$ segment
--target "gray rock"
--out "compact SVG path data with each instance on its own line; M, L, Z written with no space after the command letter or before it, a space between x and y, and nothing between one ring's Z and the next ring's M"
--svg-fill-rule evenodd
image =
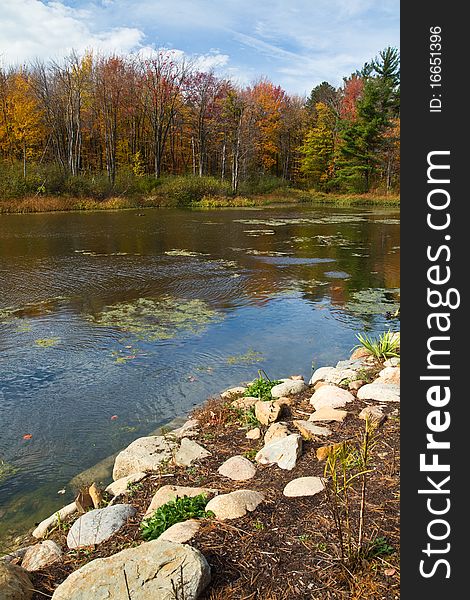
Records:
M276 398L285 396L294 395L303 392L307 386L303 380L293 380L289 379L280 384L274 386L271 390L271 394L273 398Z
M177 498L183 498L184 496L193 497L203 494L210 496L218 493L218 490L200 487L193 487L170 485L164 485L154 495L148 508L144 516L144 518L149 516L162 505Z
M131 517L135 515L137 511L133 506L124 504L116 504L102 509L95 509L88 512L81 516L72 526L67 536L67 545L71 549L98 544L106 540L125 525L126 521Z
M339 410L325 406L320 408L310 415L308 421L313 422L328 422L332 421L341 422L345 419L347 415L347 411Z
M106 492L115 497L117 497L127 493L129 489L129 485L139 482L147 476L147 473L143 472L137 472L121 478L108 485L105 489Z
M255 415L259 422L264 425L268 425L276 421L281 411L281 406L271 401L257 401L255 405Z
M116 456L113 472L113 479L116 480L131 474L138 472L149 472L158 470L164 464L170 461L177 448L177 443L173 440L168 439L163 436L150 436L137 439Z
M0 600L31 600L33 593L33 586L26 572L21 568L16 565L4 561L0 561Z
M26 551L21 564L22 568L30 572L39 570L61 560L62 556L62 552L59 546L53 540L46 540L31 547Z
M135 600L175 600L175 590L178 590L178 597L187 600L196 600L210 582L210 568L203 554L198 550L190 546L161 540L156 540L127 549L107 558L97 559L88 563L70 575L56 590L53 595L53 600L124 600L128 598Z
M217 496L210 500L206 507L206 511L212 511L218 519L222 520L239 518L244 516L248 512L254 511L260 503L264 500L264 496L260 492L248 490L244 489L229 493Z
M187 438L182 438L180 447L176 453L174 459L174 463L178 466L188 467L195 462L211 455L211 453L196 442Z
M291 497L312 496L317 494L325 489L323 478L311 476L309 477L300 477L289 482L285 487L283 491L284 496Z
M157 539L176 543L183 543L187 542L194 537L200 528L200 522L194 518L186 521L177 523L165 530Z
M339 361L336 365L336 369L341 370L350 369L356 371L365 368L366 363L365 361L365 357L361 357L353 359Z
M323 437L327 437L332 434L331 430L325 427L316 426L309 421L301 420L294 420L293 423L296 428L300 431L300 433L305 440L312 440L319 436Z
M317 410L323 407L338 408L343 407L348 403L354 400L354 396L348 391L333 385L324 385L317 390L311 397L310 402L314 407Z
M226 477L235 481L240 481L252 479L256 473L256 468L251 461L250 461L245 457L240 455L236 455L225 461L218 469L218 473Z
M55 513L46 519L41 522L35 529L32 533L32 536L38 539L45 537L49 530L56 526L59 522L59 520L62 522L69 516L73 514L78 510L74 501L59 510Z
M278 422L270 425L265 434L264 439L264 444L266 445L277 439L285 438L291 433L288 428L287 424L283 422Z
M387 383L381 383L376 380L374 383L364 385L358 390L357 397L361 400L373 400L379 402L400 402L400 386L395 384Z
M291 470L295 467L297 459L300 455L302 451L302 437L298 434L292 434L286 437L276 440L263 447L257 454L255 458L256 462L266 465L276 464L281 468L287 470Z

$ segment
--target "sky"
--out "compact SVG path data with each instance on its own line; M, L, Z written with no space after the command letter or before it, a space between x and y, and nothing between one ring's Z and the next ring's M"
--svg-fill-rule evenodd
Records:
M399 47L399 0L0 0L0 63L4 66L27 63L38 58L59 60L73 50L81 53L87 50L119 54L140 53L146 56L161 48L175 49L196 61L201 70L213 69L215 73L244 85L265 76L291 93L304 95L323 80L339 87L343 78L361 67L387 46Z

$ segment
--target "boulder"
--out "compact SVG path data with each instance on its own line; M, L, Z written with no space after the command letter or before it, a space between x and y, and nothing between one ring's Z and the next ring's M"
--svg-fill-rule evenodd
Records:
M194 537L200 528L200 522L196 519L191 519L189 520L177 523L165 530L157 539L176 543L183 543L187 542Z
M177 444L174 440L168 439L163 436L150 436L137 439L117 455L113 470L113 479L116 480L131 474L138 472L146 472L157 471L162 465L167 463L172 459L173 455L177 448Z
M236 386L238 387L231 388L221 393L221 398L225 400L233 400L242 396L246 392L247 388L242 386Z
M333 367L321 367L317 369L316 369L309 381L309 385L314 385L320 381L324 381L327 376L331 373L335 372L335 368Z
M144 479L148 474L144 472L137 472L121 478L115 481L109 485L105 488L105 492L106 492L114 497L117 497L127 493L131 484L137 483Z
M36 527L32 533L33 537L40 539L44 537L48 532L51 529L59 523L59 519L62 522L69 516L73 514L78 510L74 501L73 503L69 504L62 508L52 515L43 521Z
M181 439L185 437L193 437L199 434L197 430L199 425L199 421L195 419L191 419L186 421L182 426L169 432L169 433L165 434L165 437L173 437L177 439Z
M348 391L334 385L324 385L311 396L310 402L314 407L317 410L323 407L336 408L344 407L348 403L354 400L354 396Z
M371 356L369 350L368 350L364 347L360 346L354 350L350 357L350 360L354 360Z
M388 383L393 384L400 385L400 367L395 367L389 366L380 371L378 380L376 380L376 383Z
M356 391L360 389L365 383L363 380L359 379L358 380L352 381L349 383L348 387L350 391Z
M218 490L200 487L193 487L170 485L164 485L154 495L148 508L144 516L144 518L149 516L162 505L177 498L183 498L184 496L193 497L203 494L210 496L218 493Z
M211 455L211 453L196 442L187 438L182 438L180 447L174 457L174 462L177 466L188 467L195 462Z
M285 396L294 395L303 392L307 387L303 380L297 380L288 379L279 384L275 386L271 389L271 394L273 398L277 398Z
M360 388L357 395L358 399L363 400L373 400L379 402L400 402L400 386L395 384L387 383L381 383L377 380L373 383L367 384Z
M291 433L288 428L287 424L283 422L278 422L270 425L265 434L264 439L264 444L266 445L277 439L287 437Z
M266 465L276 464L281 468L287 470L291 470L295 467L297 459L300 455L302 451L302 437L298 434L292 434L284 438L278 439L264 446L257 454L255 459L258 463Z
M381 408L377 406L366 406L359 414L359 418L364 420L368 420L375 425L379 426L385 421L386 417L383 412Z
M62 556L62 552L59 546L53 540L46 540L28 548L23 558L21 565L23 569L31 572L40 570L52 564L61 560Z
M347 415L347 411L339 410L325 406L320 408L310 415L308 421L313 422L329 422L334 421L339 422L343 422Z
M248 439L255 440L260 439L261 435L261 431L259 427L257 427L250 430L246 433L246 438Z
M241 481L251 479L256 475L256 468L253 463L243 456L240 455L236 455L225 461L218 469L218 473L226 477L235 481Z
M325 486L322 478L313 476L309 476L307 477L303 477L297 478L289 482L285 487L283 491L284 496L290 497L313 496L324 490Z
M206 511L212 511L218 519L222 520L239 518L244 516L248 512L254 511L260 503L264 500L264 496L260 492L242 489L230 493L217 496L210 500L206 507Z
M33 586L25 570L13 564L11 564L5 561L0 561L0 596L1 600L30 600L33 595Z
M326 437L332 434L331 430L325 427L320 427L315 425L308 421L302 420L294 420L293 423L295 427L299 430L301 435L303 439L308 440L312 440L319 436Z
M250 396L244 397L244 396L239 398L232 401L231 404L232 407L246 410L255 406L256 402L258 402L259 398Z
M395 367L400 365L400 358L398 357L393 357L388 359L383 363L384 367Z
M196 600L210 582L210 568L203 554L198 550L190 546L161 540L154 540L135 547L124 550L107 558L93 560L71 574L54 592L52 600L123 600L129 598L133 600L175 600L175 589L179 597L188 600Z
M76 520L69 531L67 537L67 546L72 549L98 544L106 540L123 527L129 518L135 515L137 511L133 506L125 504L116 504L100 509L95 509L88 512L83 515Z
M255 415L259 422L264 425L268 425L276 421L281 411L281 407L274 402L270 401L257 401L255 405Z

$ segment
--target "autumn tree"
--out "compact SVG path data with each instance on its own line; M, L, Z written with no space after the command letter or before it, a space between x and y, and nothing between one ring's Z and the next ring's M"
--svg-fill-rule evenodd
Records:
M332 108L324 103L320 102L315 105L316 119L316 125L307 133L304 144L301 149L303 157L301 164L301 171L306 178L316 187L320 189L325 189L328 182L332 177L334 172L333 165L333 160L335 149L335 136L336 116Z

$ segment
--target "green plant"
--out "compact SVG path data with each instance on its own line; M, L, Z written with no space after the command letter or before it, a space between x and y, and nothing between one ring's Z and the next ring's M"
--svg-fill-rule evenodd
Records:
M135 483L129 482L127 485L127 493L130 498L143 489L143 485L140 481Z
M265 525L260 521L258 520L253 523L254 530L255 529L261 531L265 529Z
M271 391L273 387L281 383L279 380L271 381L267 375L263 370L258 370L258 379L248 386L244 394L245 397L256 397L262 400L272 400Z
M236 420L240 423L241 426L248 427L259 427L260 423L257 418L255 413L255 409L252 407L244 409L230 406L230 409L235 415Z
M143 521L141 525L141 534L143 539L147 541L158 538L162 533L174 524L193 518L206 518L214 516L211 511L204 511L209 499L204 493L194 497L189 497L185 496L168 502L160 507L148 518Z
M258 452L259 451L255 448L254 448L244 452L243 456L250 460L253 460Z
M394 553L395 551L394 547L389 544L387 538L381 536L375 538L370 544L365 553L370 558L377 556L386 556Z
M400 339L399 334L393 333L389 330L381 334L378 339L371 338L365 334L359 334L356 336L360 343L353 348L354 350L360 347L365 347L374 357L381 359L386 359L392 357L399 357Z

